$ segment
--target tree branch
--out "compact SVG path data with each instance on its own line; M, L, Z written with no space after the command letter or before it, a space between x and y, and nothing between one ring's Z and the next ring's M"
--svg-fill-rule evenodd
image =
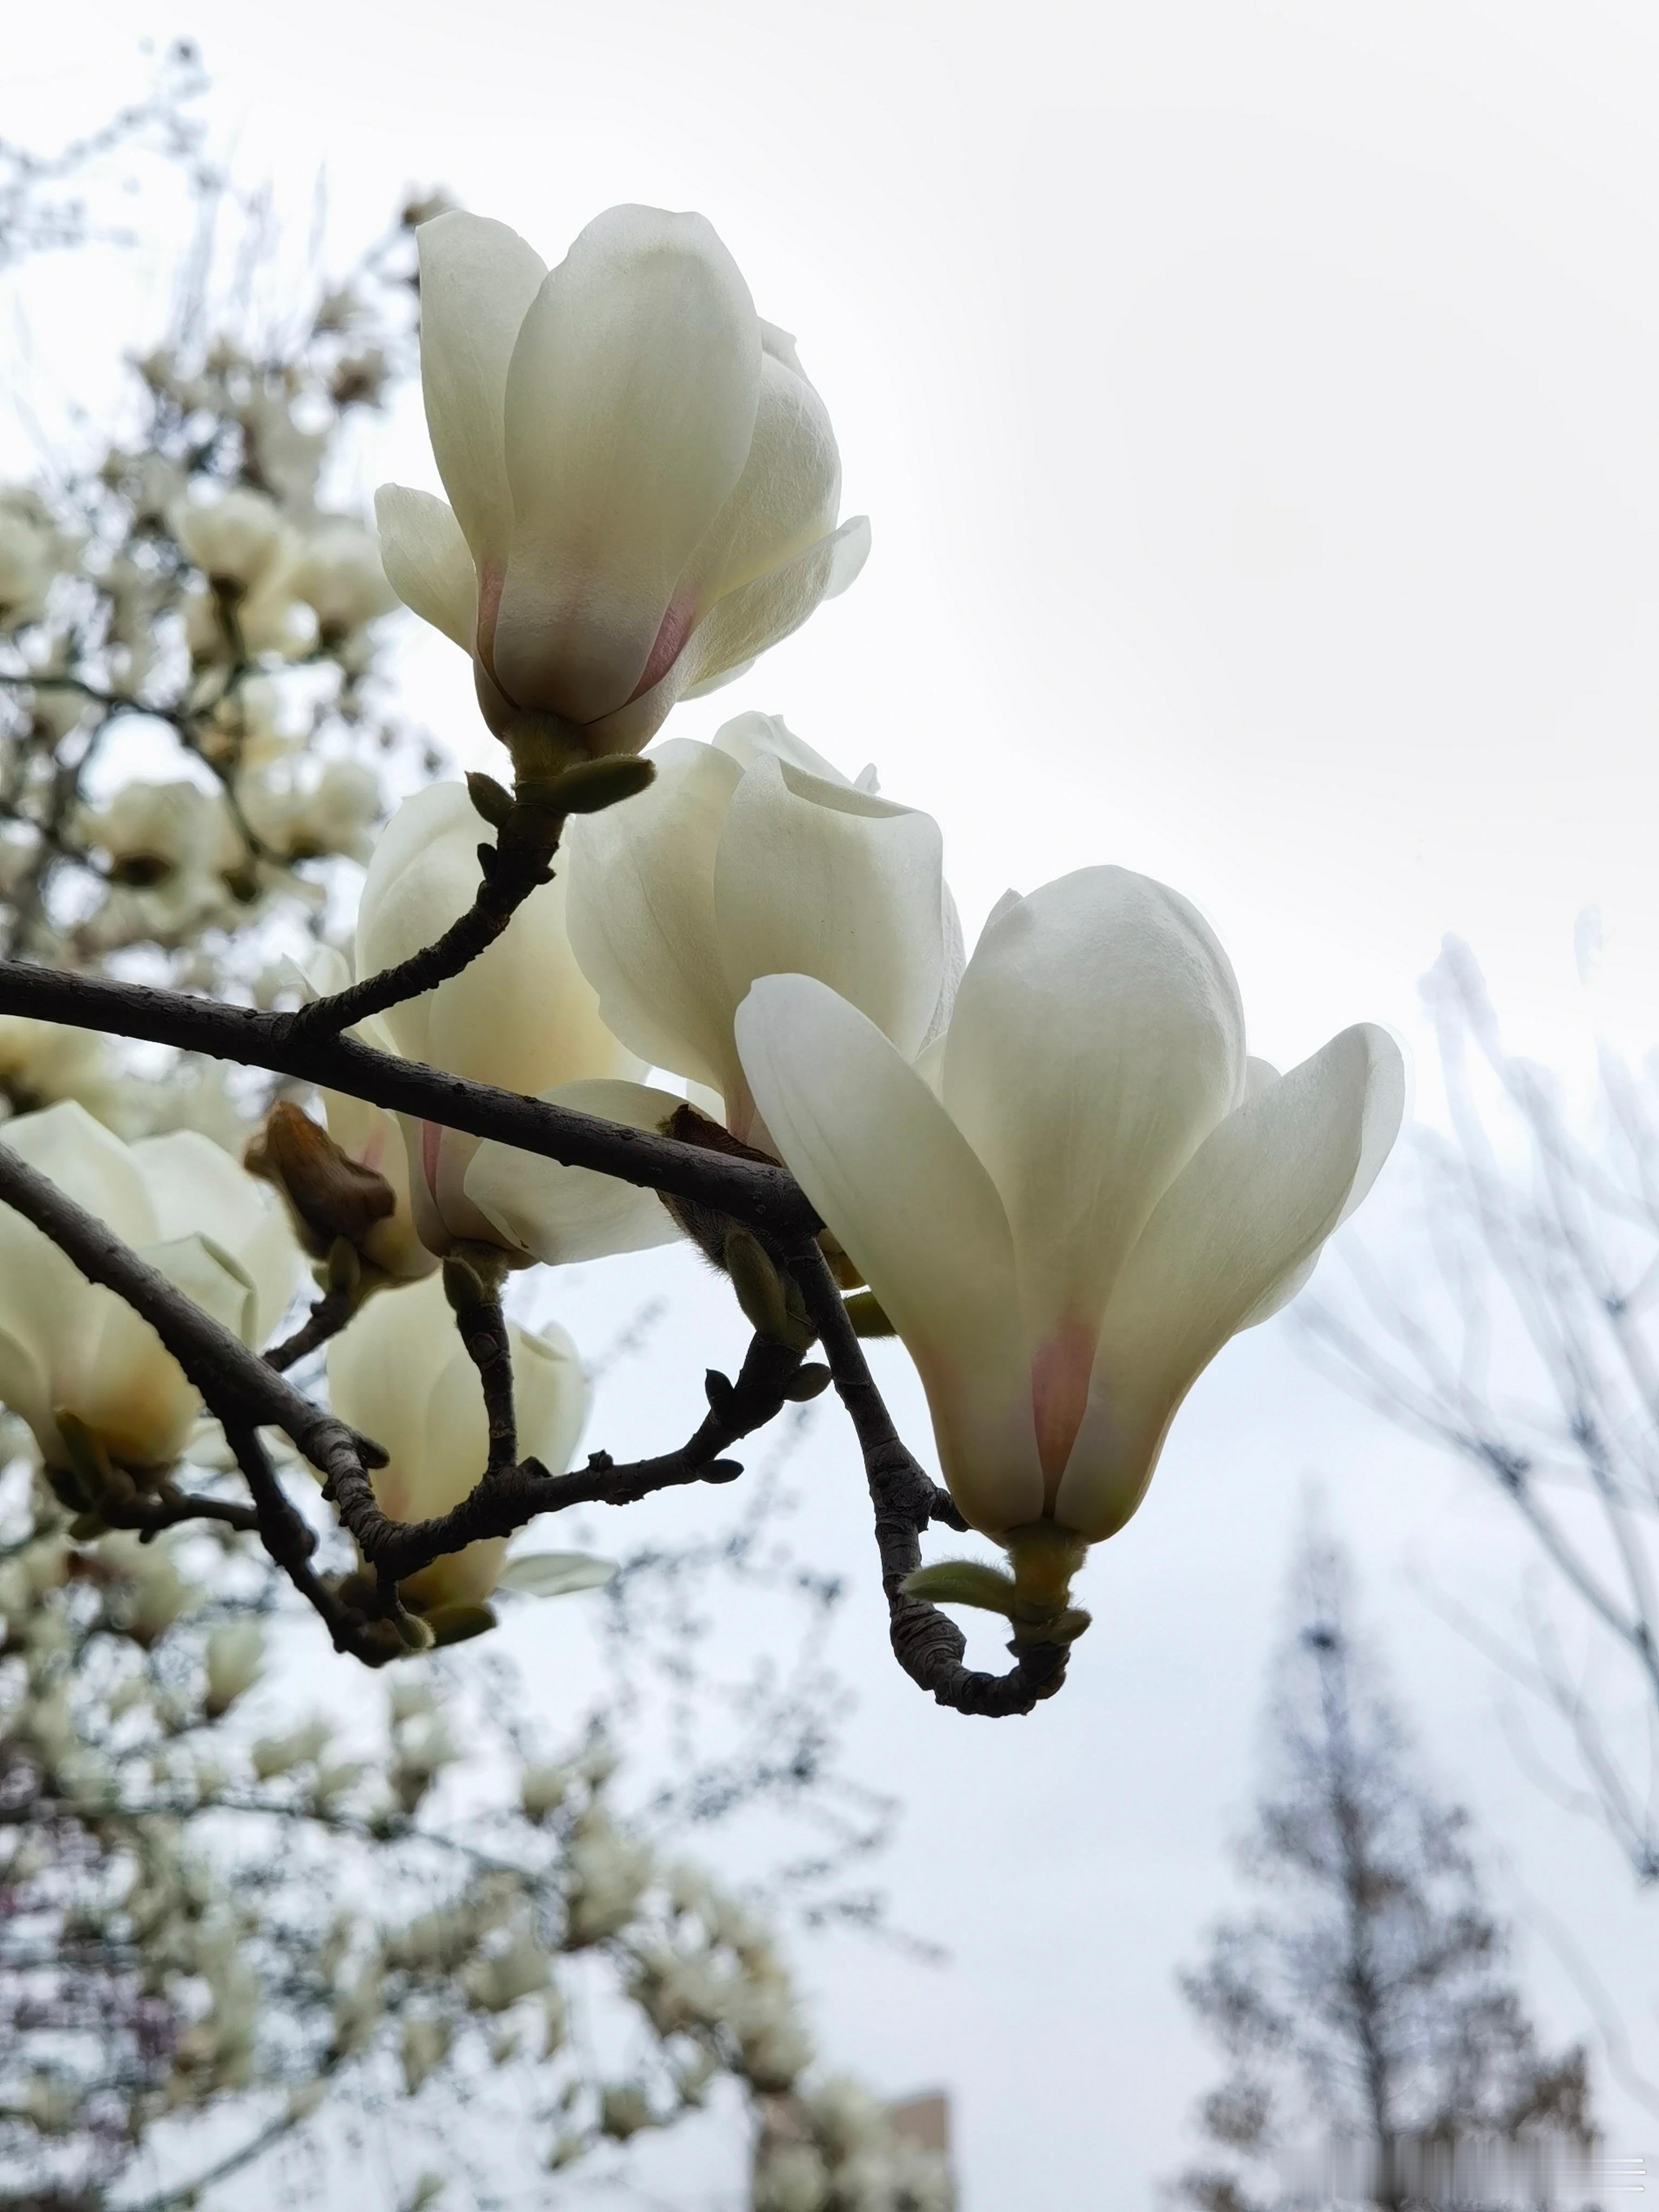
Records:
M922 1564L918 1534L935 1517L958 1528L965 1525L946 1497L926 1477L901 1440L881 1397L824 1257L815 1242L792 1249L787 1259L820 1340L832 1376L862 1449L872 1505L893 1649L902 1668L941 1705L965 1714L994 1717L1024 1714L1059 1690L1065 1678L1069 1647L1047 1644L1021 1645L1012 1668L999 1676L962 1664L966 1639L954 1622L926 1600L905 1595L902 1584Z
M263 1356L268 1366L283 1372L334 1336L349 1322L357 1308L358 1300L353 1291L337 1289L329 1291L314 1302L306 1320L290 1336L267 1350Z
M781 1243L795 1244L820 1227L817 1216L787 1170L620 1125L489 1085L471 1083L341 1036L309 1034L294 1014L270 1013L180 993L18 962L0 962L0 1012L160 1043L295 1077L423 1120L713 1207Z
M775 1417L787 1401L787 1387L799 1367L801 1353L757 1335L735 1382L712 1370L707 1381L711 1410L689 1441L677 1450L653 1458L619 1465L603 1451L592 1455L586 1468L556 1476L532 1458L484 1474L468 1498L443 1516L416 1522L398 1522L380 1510L366 1473L346 1469L331 1486L336 1509L368 1564L386 1581L400 1582L438 1558L479 1540L510 1535L538 1516L587 1503L625 1506L661 1490L701 1481L721 1483L736 1479L742 1468L720 1455L729 1446Z

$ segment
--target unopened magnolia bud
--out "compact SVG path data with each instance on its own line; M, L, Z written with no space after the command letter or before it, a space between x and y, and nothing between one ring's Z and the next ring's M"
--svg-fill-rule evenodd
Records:
M276 1186L287 1201L299 1238L314 1259L327 1260L338 1240L358 1251L375 1224L395 1212L396 1195L386 1177L352 1159L328 1133L292 1102L284 1100L272 1107L261 1133L248 1145L243 1162L249 1171Z

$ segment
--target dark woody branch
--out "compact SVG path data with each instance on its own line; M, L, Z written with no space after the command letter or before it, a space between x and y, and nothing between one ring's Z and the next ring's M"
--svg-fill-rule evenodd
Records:
M0 962L0 1012L100 1030L264 1068L356 1097L395 1111L708 1206L785 1243L814 1234L820 1224L798 1187L782 1168L732 1157L448 1074L371 1048L349 1037L307 1031L294 1014L270 1013L159 988L18 962Z
M966 1640L957 1625L929 1601L906 1593L902 1585L921 1565L919 1534L935 1518L961 1528L964 1524L946 1496L926 1477L900 1438L873 1379L824 1257L815 1242L792 1250L787 1260L817 1330L835 1383L862 1449L872 1504L894 1652L906 1672L941 1705L964 1714L994 1717L1026 1713L1062 1686L1069 1653L1065 1644L1029 1644L1019 1647L1014 1666L1000 1675L969 1668L962 1663Z

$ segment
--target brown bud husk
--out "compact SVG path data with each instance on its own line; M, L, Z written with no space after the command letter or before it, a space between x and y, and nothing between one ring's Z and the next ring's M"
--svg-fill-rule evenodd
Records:
M249 1171L273 1184L286 1199L300 1242L313 1259L326 1260L338 1240L358 1250L375 1224L394 1212L397 1197L386 1177L351 1158L322 1127L291 1101L283 1100L271 1108L262 1132L247 1146L243 1162Z

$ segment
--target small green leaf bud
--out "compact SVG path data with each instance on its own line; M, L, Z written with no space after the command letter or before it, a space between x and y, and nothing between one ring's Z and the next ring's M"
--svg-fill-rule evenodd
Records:
M501 830L514 805L513 794L495 779L480 771L469 771L465 777L467 791L476 811L494 828Z

